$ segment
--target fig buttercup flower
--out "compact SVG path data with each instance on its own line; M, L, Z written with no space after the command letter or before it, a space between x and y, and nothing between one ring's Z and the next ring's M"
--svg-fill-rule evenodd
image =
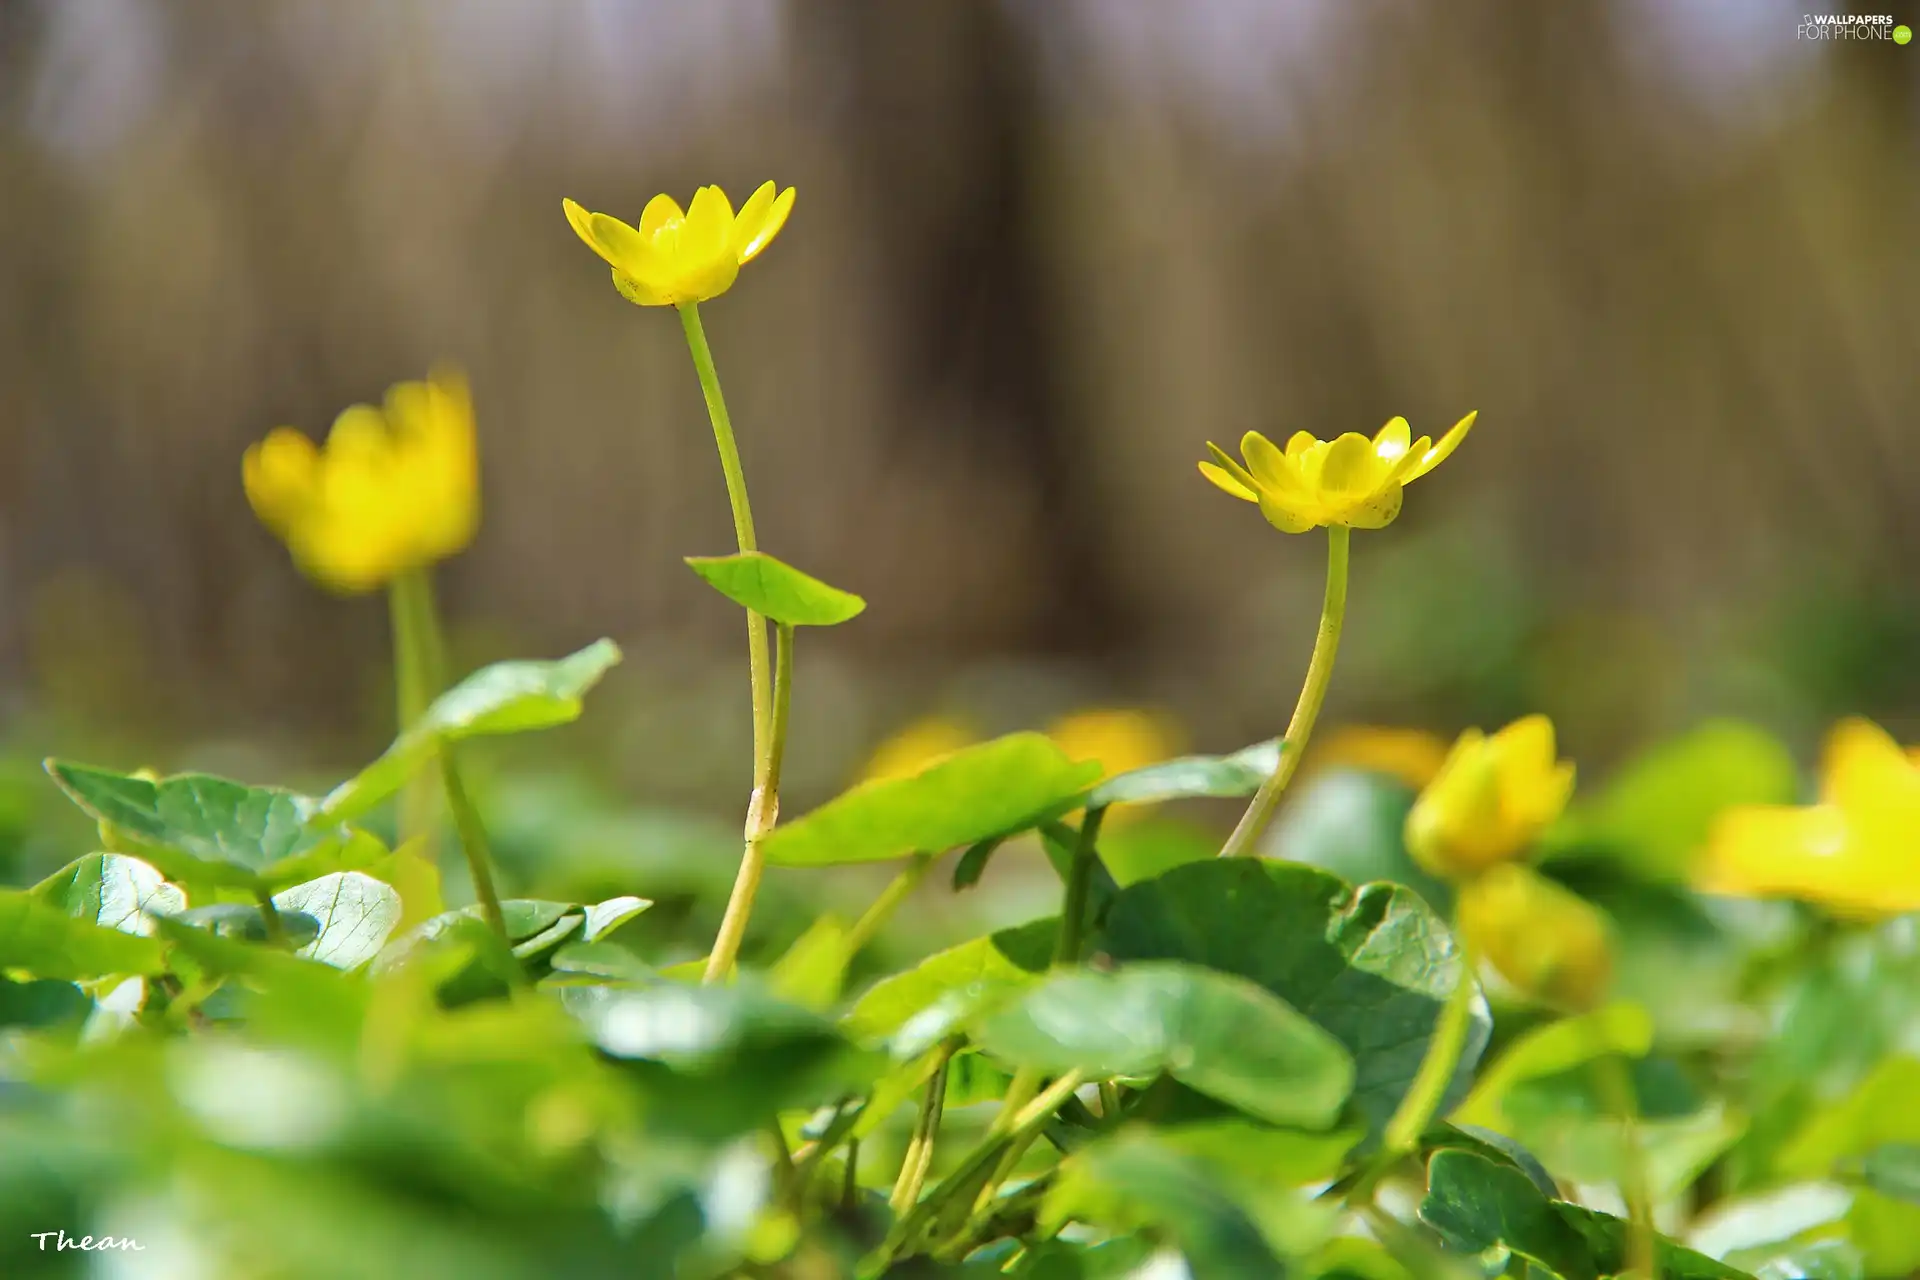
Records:
M1465 438L1478 414L1473 411L1461 419L1435 445L1427 435L1413 440L1405 418L1393 417L1372 439L1350 432L1325 442L1305 431L1295 432L1283 450L1259 432L1248 432L1240 442L1244 466L1210 441L1207 445L1215 461L1198 463L1202 475L1229 495L1257 504L1267 521L1282 532L1299 533L1323 526L1377 529L1391 523L1400 512L1404 486L1430 472L1448 458Z
M1448 756L1451 744L1426 730L1351 724L1340 728L1316 744L1312 767L1356 769L1396 779L1418 792L1438 775Z
M1487 961L1509 984L1531 999L1566 1010L1585 1011L1600 1005L1612 978L1612 937L1607 917L1583 898L1526 866L1506 862L1461 885L1457 902L1458 922L1469 948Z
M470 396L464 376L449 369L436 371L427 381L402 382L389 390L383 407L356 404L339 414L322 448L293 427L278 427L246 451L242 471L247 497L260 521L285 542L302 572L343 595L376 590L400 574L454 555L472 541L479 519L477 450Z
M614 285L630 301L641 306L663 306L702 302L728 291L742 266L763 251L785 224L796 194L792 187L779 192L770 180L759 187L736 214L720 186L700 187L685 210L669 195L657 194L644 208L637 228L605 213L590 212L569 198L562 202L569 223L584 242L611 265Z
M1546 715L1533 715L1515 721L1490 737L1473 728L1459 736L1437 774L1421 793L1405 821L1406 846L1417 863L1430 873L1452 879L1465 879L1521 857L1544 828L1560 815L1571 795L1576 774L1573 763L1557 761L1554 728Z
M1109 777L1167 760L1180 751L1183 739L1177 725L1166 715L1143 709L1119 707L1093 707L1072 712L1055 720L1045 732L1071 760L1097 762L1103 766L1103 776Z
M1722 813L1711 829L1694 877L1697 887L1709 893L1798 899L1817 905L1842 918L1871 919L1920 909L1920 751L1905 750L1883 730L1865 719L1847 719L1833 728L1824 750L1819 802L1804 806L1741 806Z

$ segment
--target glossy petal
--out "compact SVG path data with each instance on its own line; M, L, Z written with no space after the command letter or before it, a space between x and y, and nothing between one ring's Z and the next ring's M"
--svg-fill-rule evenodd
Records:
M1296 461L1320 441L1310 432L1302 430L1294 433L1289 439L1285 449L1286 457Z
M1282 499L1269 490L1263 490L1259 496L1259 506L1262 514L1274 528L1287 533L1303 533L1315 527L1321 522L1317 511L1313 508L1296 506Z
M1342 510L1333 522L1346 525L1353 528L1376 529L1385 527L1397 517L1402 507L1404 490L1398 482L1383 485L1363 500L1350 504Z
M727 259L731 267L737 270L738 258L730 249L729 241L734 219L730 203L719 186L704 186L695 193L680 233L679 255L685 268L704 270L716 259Z
M613 282L618 292L629 301L642 306L669 305L669 299L657 289L624 272L617 266L611 269Z
M1302 460L1301 469L1310 488L1318 491L1327 500L1363 500L1374 493L1386 470L1377 456L1369 439L1356 433L1345 433L1330 443L1308 451Z
M1250 492L1257 488L1257 482L1241 463L1209 440L1207 447L1215 463Z
M1920 797L1920 775L1898 743L1882 729L1863 718L1850 718L1837 725L1829 735L1824 754L1821 787L1822 799L1850 810L1876 808L1898 803L1904 792Z
M789 186L775 198L762 223L754 232L751 237L739 246L737 251L738 261L743 264L753 259L769 245L783 227L791 211L795 198L795 189Z
M1382 461L1390 463L1396 462L1409 451L1411 436L1409 424L1405 418L1397 416L1383 426L1373 439L1374 452Z
M1201 474L1216 486L1230 495L1248 502L1258 502L1258 496L1254 489L1241 481L1222 467L1210 462L1202 461L1197 464Z
M1465 438L1477 417L1477 410L1467 414L1452 427L1435 447L1429 449L1405 478L1408 483L1427 474L1447 459Z
M1311 492L1296 467L1266 437L1256 432L1248 432L1241 441L1242 454L1257 488L1271 491L1292 505L1298 505L1310 499Z
M293 428L279 427L247 450L243 459L243 478L246 495L258 518L271 529L283 535L303 505L310 501L319 454L309 438Z

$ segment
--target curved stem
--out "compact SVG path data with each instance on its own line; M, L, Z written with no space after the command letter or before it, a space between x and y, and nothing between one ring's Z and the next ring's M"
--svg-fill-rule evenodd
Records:
M932 854L919 853L894 877L850 928L844 941L848 958L853 957L869 943L890 915L924 878L934 861Z
M431 581L426 569L413 569L396 576L389 588L396 656L401 726L403 731L419 720L444 684L444 643ZM438 752L441 781L483 916L504 941L511 945L491 865L489 844L482 821L464 786L451 746L443 744ZM428 838L434 806L432 779L425 774L411 783L403 801L402 840ZM431 845L422 849L422 855L431 858Z
M708 983L724 981L733 970L766 864L760 843L777 822L778 796L791 696L794 628L783 624L776 628L778 656L774 679L772 716L766 751L759 765L745 825L745 848L737 877L702 980Z
M1343 526L1328 526L1329 556L1323 609L1307 676L1281 746L1281 751L1274 773L1262 785L1222 849L1221 857L1249 854L1272 817L1281 796L1298 767L1327 692L1341 636L1346 602L1350 530Z
M290 942L283 920L269 893L262 889L258 895L257 899L267 940L276 947L288 947Z
M778 628L780 659L770 676L766 619L756 611L747 610L749 668L755 760L753 789L746 818L743 855L729 902L704 974L707 982L721 981L731 973L764 869L758 842L777 820L777 789L786 718L783 685L790 687L791 628ZM707 409L719 453L739 549L744 552L758 547L742 463L717 373L696 302L677 307Z
M958 1042L950 1040L942 1049L937 1065L926 1087L926 1093L916 1128L911 1138L890 1198L890 1204L896 1216L904 1213L918 1200L932 1161L934 1144L942 1118L949 1065Z
M1078 962L1096 855L1096 842L1107 810L1103 807L1088 808L1081 823L1064 887L1062 913L1053 960L1055 966L1071 965Z
M1460 941L1461 972L1442 1013L1413 1082L1386 1128L1382 1160L1389 1163L1417 1149L1421 1137L1437 1112L1457 1068L1465 1044L1476 988L1475 960L1457 926L1454 934Z

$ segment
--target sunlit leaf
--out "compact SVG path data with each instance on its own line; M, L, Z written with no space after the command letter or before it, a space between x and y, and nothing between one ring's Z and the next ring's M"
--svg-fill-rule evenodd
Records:
M761 551L747 551L723 556L686 557L686 563L721 594L740 606L788 626L830 626L845 622L860 614L866 606L864 599L824 583Z

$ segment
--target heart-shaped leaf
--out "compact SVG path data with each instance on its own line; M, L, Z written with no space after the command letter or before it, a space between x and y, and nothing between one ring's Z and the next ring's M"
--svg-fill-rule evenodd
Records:
M1188 864L1119 891L1111 905L1098 949L1121 961L1178 960L1249 978L1316 1022L1346 1046L1356 1065L1354 1103L1375 1133L1383 1129L1418 1070L1442 1008L1457 981L1468 980L1452 935L1415 892L1401 886L1378 883L1354 888L1326 872L1295 864L1243 858ZM1449 1098L1462 1096L1491 1027L1479 997Z
M775 829L761 845L770 863L790 865L824 865L883 860L970 844L1005 831L1023 829L1076 805L1087 785L1100 774L1097 762L1074 762L1044 735L1023 731L963 749L908 777L865 782L801 818Z
M401 895L390 885L359 872L342 872L328 875L273 896L274 905L283 913L301 912L318 922L318 935L297 953L347 971L373 959L402 917Z
M953 1025L989 1001L1031 985L1045 973L1051 957L1058 928L1057 919L1048 918L969 940L928 957L913 968L880 980L867 990L846 1016L845 1026L856 1039L869 1043L887 1039L897 1042L896 1057L916 1057L946 1035Z
M723 556L685 558L687 564L721 594L740 606L787 626L832 626L848 621L866 609L865 601L860 597L831 586L761 551L747 551Z
M173 914L186 909L186 896L178 886L166 882L158 870L141 860L121 854L93 853L74 861L34 887L33 894L79 919L129 933L145 934L152 932L146 914Z
M434 700L419 720L400 734L386 752L357 776L342 784L321 801L313 820L337 823L359 817L392 796L445 744L477 736L519 733L570 723L582 713L584 696L621 657L619 648L605 638L565 658L551 661L527 660L496 663L476 671Z
M1149 1077L1164 1073L1212 1097L1274 1124L1325 1129L1337 1119L1353 1084L1353 1062L1339 1041L1256 984L1188 964L1133 964L1111 974L1080 970L1059 972L978 1024L975 1039L985 1050L1014 1065L1058 1075L1077 1068L1094 1077Z

